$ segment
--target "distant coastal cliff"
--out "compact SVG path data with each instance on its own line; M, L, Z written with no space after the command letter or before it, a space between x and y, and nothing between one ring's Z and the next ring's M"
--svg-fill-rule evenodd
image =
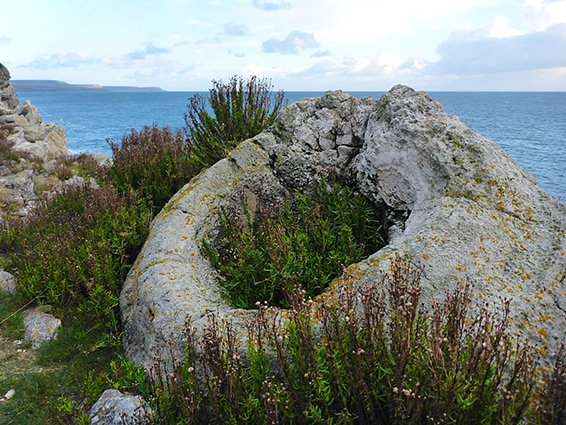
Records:
M159 92L164 90L158 87L146 87L124 86L105 86L94 84L70 84L64 81L50 80L12 80L11 82L17 92L36 92L40 91L57 92L76 92L80 91L97 92Z

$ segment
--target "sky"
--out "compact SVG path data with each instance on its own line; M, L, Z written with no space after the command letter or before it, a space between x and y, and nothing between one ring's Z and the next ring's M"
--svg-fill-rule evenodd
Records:
M270 79L275 89L289 91L320 91L340 89L348 91L386 91L396 84L406 84L418 90L443 91L566 91L566 0L198 0L18 0L3 3L0 27L0 60L9 70L13 79L51 79L80 84L155 86L174 91L208 90L212 80L228 81L233 75L252 76Z

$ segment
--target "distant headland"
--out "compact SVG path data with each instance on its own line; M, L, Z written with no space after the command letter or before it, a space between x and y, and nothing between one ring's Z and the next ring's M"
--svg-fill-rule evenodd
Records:
M12 80L11 82L17 92L77 92L81 91L96 92L152 92L165 91L158 87L146 87L124 86L105 86L94 84L71 84L63 81L51 80Z

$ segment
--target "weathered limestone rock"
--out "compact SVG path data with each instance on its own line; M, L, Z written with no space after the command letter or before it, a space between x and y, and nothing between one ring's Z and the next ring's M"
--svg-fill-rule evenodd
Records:
M28 101L20 106L13 87L9 81L10 75L7 69L0 63L0 220L10 220L15 217L25 217L43 194L48 194L64 187L64 183L56 177L55 168L60 164L59 160L68 154L66 136L64 129L52 123L44 123L38 109Z
M14 87L9 83L10 75L9 71L5 66L0 63L0 108L5 107L9 109L17 108L19 101L15 93Z
M10 294L15 294L16 292L16 284L15 277L11 274L3 270L0 270L0 291Z
M513 331L537 344L542 355L550 355L566 333L566 207L540 189L533 177L524 171L497 145L466 128L456 117L448 116L437 102L424 93L397 85L379 100L354 98L342 92L329 92L319 99L307 99L291 105L279 114L274 125L262 134L241 144L224 159L195 178L174 197L153 222L150 235L125 283L121 298L125 351L129 359L145 365L151 365L158 349L174 342L176 359L182 359L182 335L186 318L201 333L210 312L233 323L236 334L245 344L246 325L256 312L233 309L221 297L217 274L198 249L204 239L214 240L220 230L218 211L228 206L236 208L244 202L251 205L287 196L296 188L307 190L320 176L335 175L365 195L388 214L388 245L365 260L347 268L355 287L363 287L377 282L382 269L386 270L395 254L406 254L422 264L426 299L442 299L446 291L466 280L473 284L476 302L488 302L497 309L503 297L511 299ZM314 303L336 291L345 283L339 277Z
M37 108L27 101L20 107L13 85L9 82L10 74L4 66L0 63L0 129L7 125L11 132L6 139L14 144L14 149L29 152L35 156L43 158L68 155L66 136L64 129L52 123L43 123L42 118Z
M36 349L56 338L59 329L61 325L61 320L56 318L49 313L49 307L36 307L25 312L24 324L25 332L25 340L32 342L32 348Z
M141 396L135 396L124 394L117 390L109 389L104 392L96 403L94 404L89 412L92 424L117 425L124 425L149 423L144 420L144 416L148 416L150 411Z

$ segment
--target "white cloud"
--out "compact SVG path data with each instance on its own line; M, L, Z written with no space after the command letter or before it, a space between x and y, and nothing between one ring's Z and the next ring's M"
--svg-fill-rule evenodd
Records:
M387 75L397 71L404 61L396 56L392 52L384 51L377 55L363 58L349 59L346 61L347 71L350 74L365 75Z
M489 32L489 36L493 38L501 38L517 36L523 33L517 29L509 28L509 20L505 17L501 16L497 16L494 21L493 25L490 28Z
M427 65L427 63L424 59L420 58L409 58L399 66L399 70L420 71L425 69Z
M296 74L303 77L324 76L331 76L337 74L341 74L345 73L345 66L332 61L326 61L324 62L318 62L313 65L309 68L301 72Z
M319 50L311 55L311 57L324 57L332 55L330 54L332 53L328 50L321 51Z
M317 62L309 68L296 74L303 77L325 76L344 77L373 77L389 75L399 71L404 61L388 51L384 51L377 55L362 57L352 57L344 58L341 63L330 61Z
M291 5L288 1L280 0L253 0L253 6L259 9L266 11L275 11L285 9L290 9Z
M321 41L339 44L367 44L379 41L381 37L392 34L408 34L414 31L419 24L431 21L435 23L444 18L451 17L456 17L471 9L476 9L496 2L499 0L433 0L423 1L405 0L387 1L365 0L310 0L301 5L302 15L305 21L299 21L295 24L304 28L305 22L311 21L313 26L319 23L319 27L314 27ZM312 16L317 16L316 22L312 22Z
M151 42L146 43L144 50L137 49L137 50L126 55L131 59L137 60L141 60L151 55L157 55L169 53L169 49L158 47Z
M169 49L158 47L151 42L148 42L143 49L138 49L133 52L120 55L109 55L101 57L94 56L82 53L73 52L55 53L45 57L40 57L21 67L43 70L57 68L77 68L83 65L105 65L115 69L138 67L143 64L147 64L152 63L156 56L168 53Z
M557 24L549 27L544 31L529 33L512 37L498 38L486 36L480 37L478 31L453 33L451 37L439 45L437 49L440 59L437 63L431 65L428 70L437 73L466 74L487 74L501 72L509 72L562 67L566 67L566 24Z
M526 0L521 9L522 15L530 31L543 31L551 25L559 23L566 23L566 0Z
M224 33L227 35L234 36L242 36L246 35L249 31L248 27L245 24L227 23L223 25L224 29Z
M7 36L3 35L1 36L0 37L0 46L5 46L11 43L11 38Z
M59 53L51 54L50 56L38 58L31 62L22 66L22 67L43 70L54 68L60 68L69 67L76 68L82 65L95 63L99 59L88 55L80 53L71 52L69 53Z
M291 31L283 40L272 38L264 42L263 43L263 48L265 52L269 53L292 54L296 54L301 49L316 48L320 45L316 40L313 34L299 31Z

